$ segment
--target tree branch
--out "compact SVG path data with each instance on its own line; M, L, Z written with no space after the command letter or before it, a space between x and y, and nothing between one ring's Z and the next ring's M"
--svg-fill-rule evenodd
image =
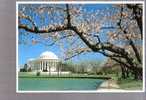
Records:
M18 18L19 22L21 18L22 19L25 19L29 21L30 21L34 28L35 27L36 27L35 23L30 16L27 16L20 12L19 11Z
M56 40L55 40L51 43L50 44L44 43L43 44L47 46L51 46L55 44L56 42L64 39L70 37L74 36L76 35L69 34L67 35L65 35L61 37Z
M134 17L136 20L141 33L141 39L143 39L143 28L142 25L143 27L142 18L142 14L143 10L142 9L138 7L138 4L134 5L127 4L127 8L132 9ZM143 16L144 16L144 15L143 14Z
M68 27L66 25L60 26L59 25L53 28L52 27L45 29L40 30L36 27L37 28L31 28L26 25L22 24L19 24L18 28L21 29L23 29L30 32L37 34L37 33L41 34L45 33L56 32L61 31L68 30Z
M92 50L91 49L87 47L88 48L84 47L86 48L80 48L75 50L69 51L74 53L75 54L68 57L64 59L67 60L68 60L74 57L86 52L91 52ZM68 53L69 53L69 52L68 51Z
M134 43L131 38L130 38L126 35L126 39L129 41L130 45L132 48L138 61L140 62L138 63L142 63L140 55L138 51L138 50L134 44ZM124 32L122 33L127 34L126 30L122 28L121 23L122 23L122 19L123 15L122 17L123 10L123 6L121 9L121 13L120 17L121 17L118 24L119 28Z
M124 62L120 59L117 59L120 57L115 57L118 55L110 55L104 52L98 52L102 54L103 54L103 55L108 57L117 62L118 62L118 63L123 65L129 69L133 70L132 71L136 69L136 67L135 66L131 66L131 64L129 65L128 63Z
M67 20L68 21L67 26L70 27L71 25L71 19L69 11L69 6L70 5L66 4L66 8Z

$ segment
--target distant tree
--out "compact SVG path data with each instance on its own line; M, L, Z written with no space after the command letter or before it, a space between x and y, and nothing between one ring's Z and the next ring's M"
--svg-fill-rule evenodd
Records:
M40 76L40 72L38 72L37 71L36 76Z
M89 62L92 67L92 73L97 74L99 70L99 69L101 66L101 61L93 61L95 60Z
M130 72L126 72L128 71L124 68L127 68L125 66L123 67L122 65L118 65L120 64L118 63L113 60L109 58L108 58L104 65L102 66L101 71L105 74L117 74L119 76L121 73L121 77L119 77L119 78L123 77L121 78L127 78L128 76L127 75L129 74L126 74Z
M26 72L28 71L23 68L22 69L21 67L20 72Z
M24 70L27 71L28 69L28 65L26 64L24 64Z
M32 70L30 66L27 70L29 72L33 71Z
M75 66L76 68L75 64L74 64L71 62L65 62L64 64L63 62L62 69L64 71L69 71L73 73L77 72L75 70Z
M86 71L87 67L86 62L81 62L76 64L76 69L78 73L82 73L83 74L87 72L87 69Z

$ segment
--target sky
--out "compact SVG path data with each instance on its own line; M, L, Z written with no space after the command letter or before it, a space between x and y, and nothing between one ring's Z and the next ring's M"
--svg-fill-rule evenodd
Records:
M42 44L39 44L31 46L25 45L19 45L18 50L18 56L19 60L18 64L21 65L26 63L28 59L34 58L38 58L40 55L42 53L46 51L50 51L57 55L60 59L61 57L61 51L58 46L55 45L50 47L47 47ZM106 58L102 55L97 53L84 53L86 54L82 54L71 59L70 60L75 63L82 61L91 60L104 61L105 59Z
M45 44L41 44L39 43L35 45L34 45L18 44L18 65L22 65L26 63L28 60L29 59L33 58L37 58L41 55L40 54L46 51L50 51L54 53L55 53L60 59L62 55L61 51L62 52L59 47L58 45L48 46L50 47L43 45ZM76 63L77 62L89 60L92 60L103 61L107 58L102 55L98 53L92 53L94 52L90 53L82 54L71 59L71 61ZM105 9L105 7L109 7L112 5L102 4L94 5L91 4L84 6L87 11L90 11L92 7L92 10L101 9ZM23 37L18 37L18 39L22 38ZM21 32L23 32L22 30ZM102 38L104 38L103 36Z

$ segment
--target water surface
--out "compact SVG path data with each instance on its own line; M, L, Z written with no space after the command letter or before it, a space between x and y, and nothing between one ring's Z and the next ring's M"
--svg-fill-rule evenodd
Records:
M18 81L18 86L19 90L28 91L45 91L49 90L47 91L58 90L96 90L99 86L104 80L98 79L92 79L86 78L88 79L84 78L86 79L76 78L19 78Z

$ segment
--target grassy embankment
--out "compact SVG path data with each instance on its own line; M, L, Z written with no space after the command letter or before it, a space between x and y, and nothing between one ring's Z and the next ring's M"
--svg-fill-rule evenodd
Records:
M112 74L114 75L108 75L113 79L111 80L117 81L115 82L119 85L120 89L129 90L142 90L143 85L142 87L143 84L143 81L141 80L135 80L131 78L126 79L122 79L118 77L119 76Z
M136 80L128 79L124 79L122 80L118 80L118 82L117 82L121 89L130 90L142 90L142 80Z

